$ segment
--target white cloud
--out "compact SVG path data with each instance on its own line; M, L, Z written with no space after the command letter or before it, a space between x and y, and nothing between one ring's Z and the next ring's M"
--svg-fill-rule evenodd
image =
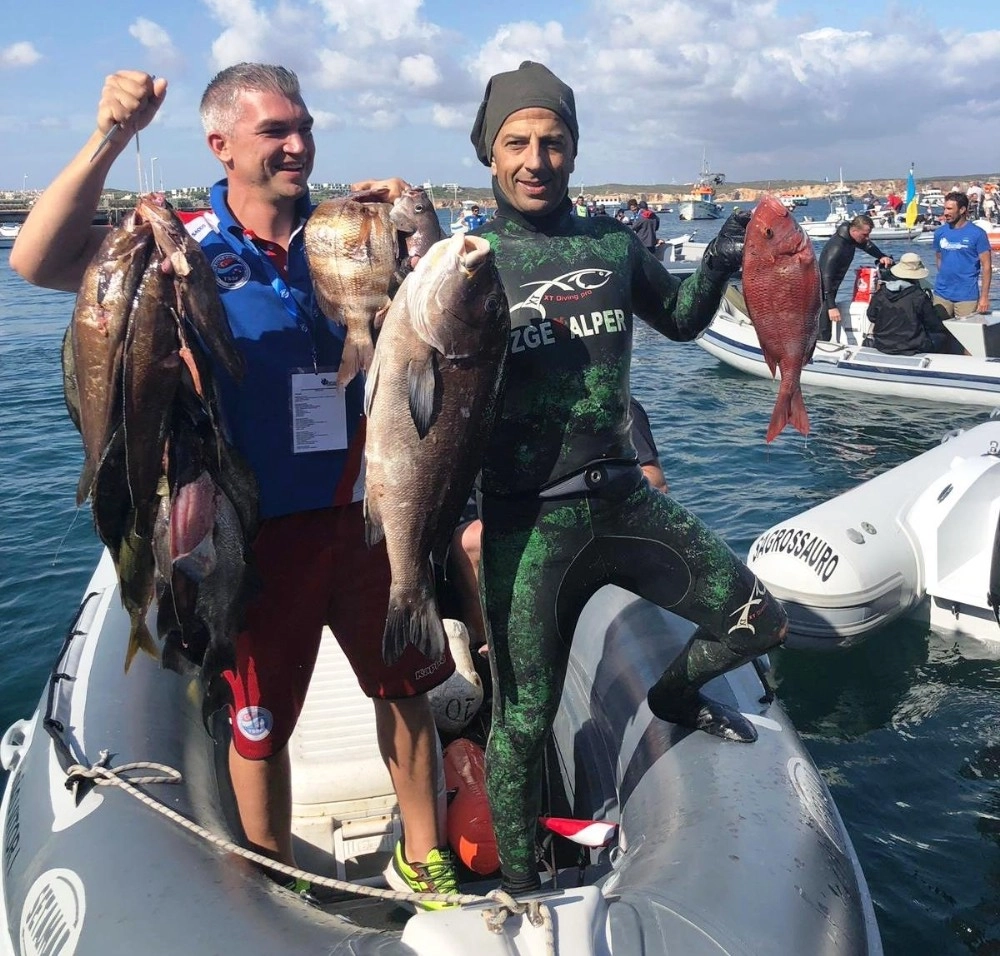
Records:
M167 31L157 23L145 18L141 17L128 27L129 32L148 52L153 62L160 66L168 67L178 62L180 58L179 53Z
M399 63L399 75L402 82L411 87L420 89L432 87L440 82L441 76L433 57L427 54L419 54L412 56L404 57Z
M31 66L43 58L31 42L20 41L0 49L0 68L9 68L13 69Z
M471 128L472 122L462 110L440 104L436 104L432 107L431 116L433 124L437 127L447 129L464 129Z

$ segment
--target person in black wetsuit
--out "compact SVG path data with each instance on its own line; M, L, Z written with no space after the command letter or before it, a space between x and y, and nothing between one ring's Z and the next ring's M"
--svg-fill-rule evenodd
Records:
M464 623L469 633L471 646L485 654L486 636L479 594L479 566L481 551L482 522L478 515L478 505L474 496L468 504L463 518L453 533L444 565L440 572L445 600L451 612ZM635 398L630 398L631 422L630 437L636 451L638 464L651 488L666 494L670 489L659 458L648 416L644 408Z
M783 609L721 539L668 495L654 492L643 477L630 436L629 379L634 315L670 339L689 342L711 322L729 278L740 268L748 213L733 214L708 246L697 272L683 280L669 274L629 229L610 217L574 217L567 190L579 136L573 91L546 68L530 61L490 79L471 136L479 161L491 168L498 213L478 234L490 242L510 306L512 324L503 405L484 458L481 475L483 535L480 588L488 626L494 706L487 756L487 785L500 855L503 888L517 894L539 887L535 850L544 742L557 710L577 618L592 593L613 582L698 624L694 637L649 691L648 703L655 717L734 741L753 742L757 734L751 722L736 710L701 693L700 688L712 678L748 662L781 642L788 624Z
M890 269L891 279L882 282L872 297L867 314L873 325L873 345L882 352L891 354L942 353L963 354L964 350L943 324L942 319L931 300L930 294L919 285L919 280L927 278L929 272L916 253L905 253L898 264Z
M849 223L842 223L824 246L819 259L823 305L820 315L820 341L831 341L832 324L841 321L841 312L837 300L838 290L852 263L856 250L861 249L887 267L892 265L893 259L883 253L869 238L875 223L870 216L863 214L854 217Z

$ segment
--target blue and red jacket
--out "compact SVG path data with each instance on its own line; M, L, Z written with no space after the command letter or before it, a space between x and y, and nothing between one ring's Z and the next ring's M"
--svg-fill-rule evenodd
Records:
M198 241L210 264L229 324L245 362L246 374L239 384L231 379L215 364L227 436L253 469L259 485L260 517L266 518L359 501L363 496L363 451L364 447L363 376L357 376L346 388L348 449L294 454L291 412L291 375L295 370L335 369L340 363L345 327L327 321L316 304L304 248L303 227L313 208L307 195L300 200L300 225L290 241L285 264L271 258L233 216L227 204L227 183L223 180L213 186L210 197L211 211L181 215L190 234Z

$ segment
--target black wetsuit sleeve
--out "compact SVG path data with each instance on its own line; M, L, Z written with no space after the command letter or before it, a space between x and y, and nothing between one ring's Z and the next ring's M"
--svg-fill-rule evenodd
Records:
M878 248L871 240L867 240L866 243L860 246L862 250L875 259L880 259L888 256Z
M639 466L650 464L659 464L659 458L647 413L641 404L635 399L631 397L630 402L631 420L631 439L637 453Z
M839 253L844 242L836 234L828 240L821 253L819 261L823 299L823 307L828 311L836 307L836 296L844 274L840 270L841 266Z
M641 319L657 331L674 341L691 341L704 330L715 316L730 275L727 271L716 271L703 263L696 272L682 281L670 273L636 241L633 251L632 290L634 312Z

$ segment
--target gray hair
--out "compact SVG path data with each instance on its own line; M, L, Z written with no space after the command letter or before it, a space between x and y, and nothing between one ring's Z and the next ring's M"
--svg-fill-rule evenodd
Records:
M229 67L221 71L210 81L203 94L199 109L202 125L206 134L217 131L227 134L231 133L236 120L239 98L245 91L279 93L291 99L302 99L299 81L295 73L282 66L244 62Z

